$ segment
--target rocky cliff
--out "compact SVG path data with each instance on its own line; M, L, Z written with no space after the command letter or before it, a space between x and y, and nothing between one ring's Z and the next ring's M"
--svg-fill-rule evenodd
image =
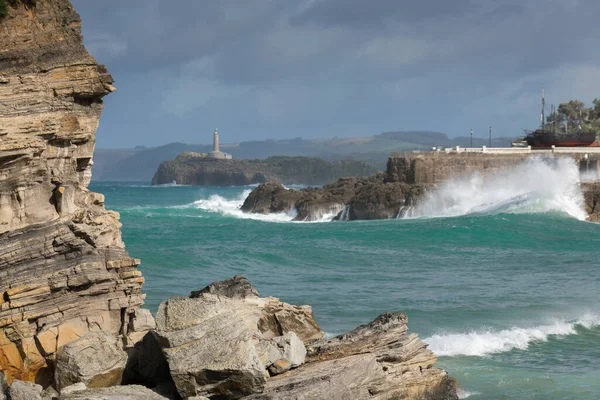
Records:
M0 21L0 369L5 371L9 381L15 378L47 384L53 373L57 349L90 331L101 330L115 334L130 335L134 317L144 298L141 292L143 278L137 268L139 261L128 256L121 238L119 215L104 208L104 196L88 191L96 131L103 106L102 98L114 90L112 77L84 48L80 31L81 21L68 0L21 1L8 2L8 15Z
M369 176L376 172L376 169L366 163L352 160L347 160L328 162L319 158L278 156L259 160L245 160L241 159L223 160L207 158L197 153L182 153L174 160L162 162L153 178L152 184L164 184L174 182L180 184L218 186L240 186L271 181L281 182L287 184L296 184L317 185L329 183L345 176Z

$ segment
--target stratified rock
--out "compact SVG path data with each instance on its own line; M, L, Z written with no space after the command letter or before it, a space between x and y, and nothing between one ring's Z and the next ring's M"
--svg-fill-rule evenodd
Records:
M82 43L80 18L67 0L23 1L10 1L8 16L0 20L0 167L0 370L5 370L9 383L14 379L51 383L53 375L53 359L58 348L92 331L101 330L114 335L128 335L129 317L144 301L141 289L143 278L137 268L139 261L129 257L121 239L119 215L104 208L104 196L89 191L95 135L103 105L102 98L114 90L112 76L89 55Z
M153 391L142 386L134 385L127 386L117 386L106 388L89 389L59 396L57 400L168 400L167 398L153 392Z
M57 389L62 392L62 388L81 382L90 388L99 388L112 386L120 384L127 359L127 355L122 349L122 345L117 338L112 335L101 332L91 332L81 338L71 342L60 348L57 353L55 379Z
M248 279L241 275L237 275L232 278L222 281L215 282L198 291L191 291L189 298L198 298L201 294L206 293L223 296L234 299L243 299L251 297L255 298L259 296L258 291L253 287Z
M27 382L18 380L14 380L11 385L8 391L8 395L10 400L42 400L41 394L43 389L41 385L35 384L31 382Z
M305 363L298 368L269 379L265 387L264 393L251 396L247 399L281 400L288 399L318 400L367 399L385 400L400 399L457 400L457 382L448 376L446 372L434 367L437 358L415 334L407 334L407 316L403 313L385 313L369 324L361 326L352 331L334 338L317 341L308 346L308 356Z
M156 324L153 316L150 311L146 309L138 308L130 315L127 338L128 345L134 345L145 337L148 332L156 328Z
M254 333L236 309L236 301L227 298L206 293L195 299L174 297L161 304L157 316L157 333L160 337L171 374L179 393L183 397L202 395L227 399L236 399L254 393L261 392L266 380L265 371L256 352L253 341Z
M164 352L173 381L182 397L199 396L233 399L261 392L268 376L267 368L279 361L278 365L285 365L279 371L300 365L303 361L305 349L300 339L317 340L324 335L314 320L311 308L307 306L298 307L284 303L275 298L261 298L245 277L236 276L228 280L214 283L199 291L192 292L191 298L174 297L161 304L157 316L157 329L158 343Z

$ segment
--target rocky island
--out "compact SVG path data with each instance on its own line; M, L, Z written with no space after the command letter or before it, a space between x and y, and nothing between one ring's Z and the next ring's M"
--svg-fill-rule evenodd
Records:
M95 135L103 105L102 98L114 90L112 76L88 54L82 43L80 18L67 0L0 0L0 69L0 399L23 400L58 399L301 399L457 399L457 382L435 366L436 357L416 335L407 333L407 316L403 313L384 313L369 324L334 338L325 338L309 306L294 306L270 297L262 298L246 279L240 276L210 285L185 297L172 297L160 305L156 319L144 308L143 277L138 268L140 261L129 256L121 239L119 214L105 209L103 195L89 191Z
M255 160L231 159L219 159L208 157L199 153L182 153L174 160L166 161L160 164L152 180L152 184L165 184L174 182L187 185L228 186L240 186L274 181L286 184L320 185L332 182L344 176L368 176L378 172L375 168L362 161L347 160L328 162L320 158L308 157L296 157L278 156Z

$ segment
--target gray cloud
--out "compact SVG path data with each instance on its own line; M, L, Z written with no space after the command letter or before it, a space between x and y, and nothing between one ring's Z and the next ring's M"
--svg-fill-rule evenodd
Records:
M536 122L537 95L543 85L558 101L568 100L559 96L581 96L583 101L591 101L594 84L585 89L580 76L566 77L560 74L579 73L593 80L600 57L595 49L600 30L596 20L600 12L600 2L593 0L454 0L401 1L397 0L310 0L295 2L272 0L180 0L175 3L164 0L94 1L72 0L83 18L85 42L100 62L105 62L117 80L118 92L110 96L99 134L100 146L164 143L173 140L198 142L197 130L204 125L230 131L231 140L245 140L250 138L369 134L397 129L435 129L454 134L463 134L467 126L495 124L499 131L516 133ZM503 119L497 111L505 102L513 117Z

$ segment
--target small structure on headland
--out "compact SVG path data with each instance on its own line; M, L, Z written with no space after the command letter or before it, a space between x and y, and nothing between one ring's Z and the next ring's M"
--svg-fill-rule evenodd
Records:
M209 158L220 159L232 159L232 155L227 153L221 152L219 148L219 134L218 129L215 129L213 135L213 151L209 153L208 153L207 157Z

